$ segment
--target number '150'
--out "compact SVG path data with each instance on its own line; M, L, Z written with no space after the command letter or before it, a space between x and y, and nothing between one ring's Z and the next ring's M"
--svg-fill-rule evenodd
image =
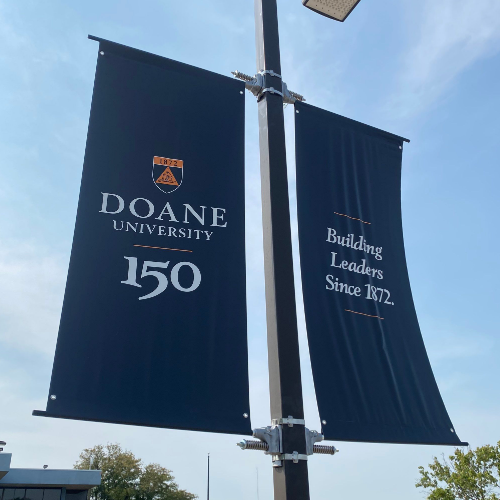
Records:
M170 281L177 290L184 292L191 292L197 289L201 282L201 274L199 268L195 265L189 262L179 262L172 267L170 273ZM144 261L140 278L151 276L155 277L158 281L157 287L150 293L140 297L139 300L143 300L155 297L165 291L169 283L168 279L164 272L151 270L148 269L158 268L166 270L171 261L164 262ZM121 283L137 287L143 286L137 282L137 257L124 257L128 262L128 275L126 280L121 281ZM193 278L191 285L187 287L182 286L179 281L179 272L184 267L188 267L192 270Z

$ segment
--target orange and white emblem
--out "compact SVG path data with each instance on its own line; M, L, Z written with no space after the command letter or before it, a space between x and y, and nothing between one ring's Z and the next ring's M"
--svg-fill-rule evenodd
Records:
M153 157L153 169L152 173L154 184L155 182L156 187L166 193L171 193L181 186L183 179L183 160L173 159L155 156Z

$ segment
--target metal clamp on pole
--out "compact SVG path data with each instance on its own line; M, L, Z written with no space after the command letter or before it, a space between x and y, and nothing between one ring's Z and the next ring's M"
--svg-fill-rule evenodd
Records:
M307 460L309 455L318 454L322 454L335 455L339 450L334 446L320 445L315 443L322 441L324 437L321 433L305 428L306 454L299 454L298 452L288 453L283 453L282 436L282 426L287 424L290 428L294 425L305 425L304 419L294 419L291 415L287 418L273 419L271 426L254 429L253 434L259 440L243 440L236 444L243 450L247 449L264 451L265 454L272 456L273 467L282 467L285 460L290 460L297 464L299 460Z
M297 463L300 461L298 460L303 460L307 461L308 460L308 456L303 454L299 454L299 453L294 451L292 454L283 454L278 456L280 461L281 460L290 460L294 462L292 463Z
M274 425L270 426L254 429L253 436L266 443L268 446L265 453L273 455L282 453L282 429L280 425Z
M257 73L264 76L268 74L268 75L282 79L282 77L280 74L276 73L272 70L262 70Z
M245 88L251 92L255 96L259 99L263 94L267 92L280 95L283 99L283 102L287 104L292 104L297 100L305 103L305 98L299 94L288 90L286 83L282 81L282 91L277 90L273 87L265 87L264 83L264 79L266 75L278 78L282 80L282 76L272 70L263 70L265 71L260 71L253 77L238 71L233 71L232 73L234 77L245 82Z
M284 97L284 94L281 92L275 89L273 88L275 87L268 87L270 88L265 88L260 91L259 96L263 96L261 95L267 92L280 95L282 97Z
M294 419L292 415L287 418L283 418L271 420L273 425L277 425L288 424L289 427L293 427L294 424L301 425L305 425L305 420L303 419Z

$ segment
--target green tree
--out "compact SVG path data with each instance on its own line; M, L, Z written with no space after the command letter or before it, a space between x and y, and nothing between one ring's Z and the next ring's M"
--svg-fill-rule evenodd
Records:
M75 469L98 469L102 471L102 484L91 491L91 500L194 500L198 496L179 489L170 470L154 463L144 466L141 460L135 457L133 453L122 449L119 444L108 444L105 446L99 445L83 450L74 466Z
M474 450L469 449L465 452L460 449L456 449L453 455L450 455L448 460L443 456L439 461L435 456L427 471L423 466L419 466L420 479L416 484L416 488L423 488L427 490L429 500L500 500L500 441L494 446L488 445L480 447Z

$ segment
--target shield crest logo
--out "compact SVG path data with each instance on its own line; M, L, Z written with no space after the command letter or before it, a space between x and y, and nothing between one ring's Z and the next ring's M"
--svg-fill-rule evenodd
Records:
M166 193L171 193L180 187L183 181L183 160L173 159L155 156L153 160L152 178L157 188Z

